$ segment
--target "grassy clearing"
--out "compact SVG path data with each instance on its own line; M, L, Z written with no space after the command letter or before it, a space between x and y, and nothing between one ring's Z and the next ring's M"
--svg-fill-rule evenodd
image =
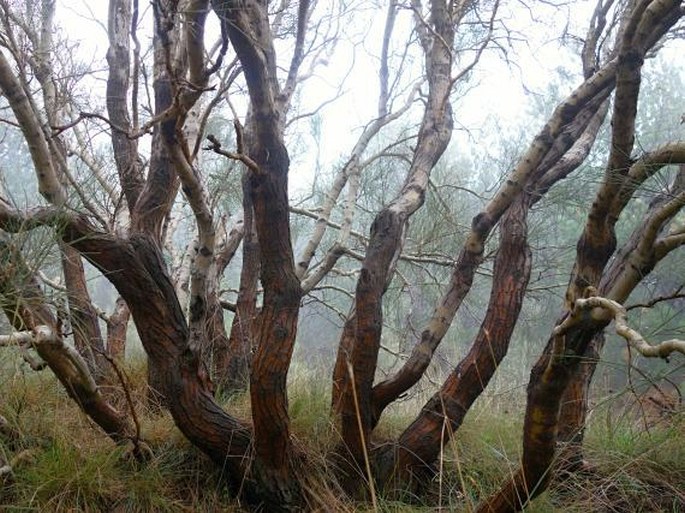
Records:
M48 371L39 374L6 365L0 376L0 412L20 435L15 444L0 440L0 455L7 461L15 460L13 482L0 489L0 512L196 512L241 511L240 504L230 497L221 478L221 472L183 438L168 415L147 412L142 402L136 404L144 436L154 450L154 459L144 466L129 461L82 415ZM593 468L586 473L574 476L555 489L542 495L527 511L531 513L556 512L685 512L685 420L680 413L660 427L646 431L625 417L617 418L608 407L602 412L595 412L586 437L586 455ZM407 495L400 501L377 497L378 512L471 511L481 498L494 491L518 465L522 424L520 395L481 400L468 415L462 428L446 447L428 491L419 497ZM327 377L296 370L290 377L290 409L295 442L309 457L307 486L318 499L319 511L356 512L374 511L369 505L345 501L332 484L330 463L324 457L337 441L335 427L329 416L330 394ZM401 432L425 397L393 405L377 430L379 438L394 438ZM135 397L143 397L146 373L140 364L126 368ZM223 399L224 406L240 416L249 416L249 403L245 394Z

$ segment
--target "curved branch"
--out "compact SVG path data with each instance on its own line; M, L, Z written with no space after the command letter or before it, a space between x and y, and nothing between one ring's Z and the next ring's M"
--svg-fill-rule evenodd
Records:
M623 338L636 350L642 355L646 357L655 357L666 358L674 352L679 352L685 355L685 340L673 339L661 342L655 345L650 345L638 331L630 327L627 322L627 312L625 307L618 302L605 298L596 296L585 299L580 299L576 301L574 311L578 313L598 308L602 309L608 312L615 322L616 333ZM559 328L559 334L563 333L562 324Z

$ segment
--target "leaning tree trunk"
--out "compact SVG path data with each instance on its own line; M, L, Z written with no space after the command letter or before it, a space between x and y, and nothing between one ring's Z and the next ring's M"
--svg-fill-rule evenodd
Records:
M558 441L560 445L558 459L555 470L558 476L562 478L569 473L579 471L586 467L582 447L587 417L591 383L604 342L604 337L603 333L598 333L587 346L581 357L581 363L577 366L561 399L559 422Z
M667 222L675 216L685 201L685 165L680 164L678 173L669 188L653 199L645 216L645 222L638 226L617 254L602 277L599 287L599 295L623 304L635 288L674 247L658 241L657 237L662 233ZM594 373L604 345L604 337L598 334L588 346L583 356L583 361L574 375L562 400L559 441L565 444L560 457L559 465L562 470L573 471L583 467L583 453L582 446L588 406L589 393ZM630 187L634 189L660 166L685 159L685 146L681 145L683 152L673 151L676 147L665 147L650 154L639 161L633 169L639 168L641 163L648 159L650 170L646 173L632 173Z
M164 221L170 210L179 188L179 179L172 163L167 141L175 141L177 120L173 117L156 125L153 133L147 180L141 190L136 185L138 174L129 169L119 169L123 184L128 184L128 198L138 197L131 215L131 231L145 234L160 247L162 246ZM174 89L167 64L169 45L178 35L178 27L169 28L155 16L155 31L158 36L154 38L154 78L153 83L155 116L159 115L170 109L174 100ZM164 388L167 380L163 369L157 367L154 359L148 358L148 403L154 408L159 408L165 401L169 391ZM113 138L114 149L129 153L133 148L124 141ZM137 155L121 153L128 158L121 160L121 166L128 162L130 166L135 166ZM122 111L121 116L126 116Z
M399 479L425 470L434 462L446 438L451 437L476 397L480 394L508 349L512 329L516 322L527 283L528 256L524 238L518 241L514 225L525 221L527 210L545 194L551 186L567 176L581 164L588 154L606 113L607 99L613 85L613 72L615 64L611 64L581 85L555 109L553 114L492 199L473 220L471 232L455 264L449 286L406 363L398 373L374 387L375 420L385 407L419 380L471 286L474 274L482 261L485 242L494 227L505 217L505 221L501 226L503 236L510 230L509 239L502 239L502 253L498 254L498 262L509 260L518 263L507 269L501 265L494 280L490 306L484 323L473 348L448 380L441 392L427 404L420 418L403 434L395 454L388 455L387 448L380 450L381 476L390 482L391 472ZM462 386L468 382L474 386Z
M252 444L250 429L247 425L230 416L214 401L211 383L196 348L189 345L189 328L171 280L167 273L163 257L156 241L146 234L133 234L126 240L95 232L87 222L80 218L74 218L64 233L65 239L83 254L112 282L128 305L142 343L153 366L160 370L161 385L172 392L168 397L168 406L176 424L186 437L218 464L227 469L227 479L237 487L244 482Z
M450 102L452 62L451 48L454 40L455 13L444 1L431 3L430 28L417 21L417 30L426 54L426 66L429 89L428 98L411 165L405 184L397 197L377 215L371 227L369 243L356 287L353 313L346 323L334 372L333 403L341 422L342 445L337 452L345 459L349 453L351 465L357 469L342 468L345 475L343 481L349 491L356 493L360 491L354 477L358 469L362 469L368 457L370 437L374 424L372 393L379 351L383 321L382 300L401 250L409 218L422 206L431 171L445 150L450 140L453 120Z
M570 330L552 337L548 343L544 353L532 369L527 392L527 405L524 423L523 452L521 467L498 492L481 504L478 509L477 513L502 513L519 511L531 500L544 491L551 476L550 468L556 453L556 447L561 397L580 361L575 355L583 352L594 335L603 329L606 322L587 325L580 322Z
M501 221L500 244L494 266L493 283L486 315L469 352L450 375L441 388L426 404L417 418L401 435L394 458L384 462L385 471L381 470L381 476L385 482L398 477L405 484L407 480L402 474L410 473L418 476L425 474L426 466L434 462L448 437L458 429L471 406L488 384L508 350L511 337L521 309L531 271L532 259L527 240L527 216L530 197L523 194L510 208Z
M635 137L635 120L643 59L646 53L683 14L678 0L639 2L623 20L616 67L616 90L612 120L612 145L603 181L593 203L577 247L576 261L566 295L567 312L557 324L543 354L532 370L528 387L521 467L503 487L479 507L478 513L518 511L545 489L550 478L558 438L561 401L588 346L610 321L609 312L584 311L582 302L597 295L605 268L616 247L615 224L638 186L649 176L665 164L682 161L671 151L665 160L661 151L636 161L631 158ZM644 246L653 246L667 216L656 216L650 238ZM624 270L639 282L644 276L641 266L632 265ZM617 287L624 292L632 288Z

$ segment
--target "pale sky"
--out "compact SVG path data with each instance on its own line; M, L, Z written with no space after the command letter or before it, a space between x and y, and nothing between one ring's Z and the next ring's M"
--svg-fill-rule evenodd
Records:
M502 127L513 126L530 110L531 99L525 90L543 93L554 73L555 68L562 66L579 75L576 82L566 84L567 92L578 84L581 61L553 39L566 27L577 35L583 35L582 27L586 24L594 4L589 1L577 1L564 8L556 9L539 4L534 14L515 2L501 10L508 28L514 31L520 40L507 50L511 64L504 63L501 53L486 52L473 75L474 84L464 98L455 103L456 126L468 128L472 133L455 132L453 145L463 145L495 116ZM317 73L302 88L302 111L310 111L338 94L338 87L354 61L354 67L343 87L344 95L321 110L321 137L318 150L309 147L315 143L309 140L307 155L295 156L291 174L294 187L306 189L313 178L315 161L317 153L324 168L332 168L352 146L362 127L375 116L378 92L377 57L379 53L386 9L380 9L376 14L362 22L344 27L350 38L362 40L363 44L353 47L349 41L342 41L328 65L317 68ZM83 59L104 62L107 45L106 27L108 1L60 0L58 4L58 23L62 25L70 38L79 40ZM394 42L396 47L411 24L410 12L404 11L398 18ZM138 35L144 46L150 39L150 12ZM217 33L216 17L210 15L208 34ZM141 11L150 10L149 3L140 1ZM414 62L415 74L420 73L420 62ZM307 131L306 121L296 128ZM530 127L535 132L539 127Z

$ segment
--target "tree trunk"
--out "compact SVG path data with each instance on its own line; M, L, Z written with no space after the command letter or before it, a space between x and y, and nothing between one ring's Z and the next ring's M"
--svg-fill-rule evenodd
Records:
M226 393L232 393L246 390L249 382L250 362L256 339L255 334L257 311L257 289L260 270L260 257L258 237L255 228L254 213L248 172L244 172L242 179L243 199L244 232L242 251L242 264L239 289L236 305L236 311L233 319L226 350L217 355L217 386Z
M602 321L586 323L577 318L569 330L550 339L543 354L532 369L527 390L527 404L524 425L522 466L503 487L480 505L476 513L500 513L520 511L528 502L544 491L551 477L551 467L555 457L561 404L561 399L574 373L580 364L580 359L575 355L583 353L595 335L601 331L607 323Z
M148 176L144 186L140 192L131 216L131 231L145 234L153 240L157 246L162 247L163 231L164 222L176 196L179 186L179 177L172 164L167 142L176 141L176 119L173 117L154 126ZM155 16L155 34L164 34L164 37L154 37L154 79L153 83L155 115L159 115L171 107L173 100L173 90L167 60L170 41L177 37L178 28L172 29L161 24L159 19ZM155 407L164 402L169 391L164 388L165 379L164 370L155 367L157 359L148 356L148 388L150 405ZM136 327L141 330L140 322L136 321ZM131 197L136 188L132 186Z
M206 453L218 464L228 469L228 479L237 486L243 481L250 460L251 434L248 426L224 412L213 399L211 383L195 349L188 345L189 329L156 240L145 234L134 234L125 241L106 234L95 234L82 219L77 219L65 232L65 238L109 278L128 305L143 345L162 388L173 392L166 396L167 405L178 427L190 441ZM122 261L128 264L122 268Z
M97 384L101 384L107 381L111 374L110 365L106 358L104 345L97 313L92 303L87 287L84 267L79 253L67 244L61 243L60 247L63 271L67 290L70 320L75 346L86 362Z
M250 177L252 197L261 258L261 279L264 289L263 306L259 315L259 324L255 331L256 343L250 374L250 392L258 470L263 476L263 481L268 487L266 496L270 502L285 504L297 504L301 497L299 485L290 466L292 454L287 400L286 381L296 335L301 295L300 282L295 273L294 261L290 238L287 189L288 156L283 145L272 143L270 150L256 147L256 160L265 175Z
M249 140L245 141L245 152L257 166L250 170L249 185L254 211L254 219L259 245L261 267L260 276L264 291L263 304L259 318L259 326L255 329L256 347L250 372L250 393L254 433L255 469L263 484L266 507L278 508L300 507L304 495L291 464L293 450L290 435L286 382L295 341L302 290L295 269L289 220L288 187L289 157L284 142L285 114L278 83L276 58L267 13L261 2L248 0L243 2L212 2L215 11L223 20L224 28L241 63L250 98L251 113L248 120ZM306 24L306 19L300 16L300 21ZM308 2L303 3L305 14Z
M112 130L111 137L112 147L120 182L129 211L133 211L144 187L143 163L138 153L138 139L129 137L125 130L131 130L132 124L127 102L131 75L130 38L132 15L130 0L109 0L108 27L109 46L107 54L108 74L106 95L108 116L113 125L124 130ZM137 112L134 111L134 129L137 129ZM136 87L133 100L134 109L138 108L135 102L137 93ZM134 82L137 86L138 76L133 76ZM133 69L137 71L137 62Z
M361 467L368 457L370 437L374 424L372 396L383 322L382 299L392 276L397 259L401 252L409 218L423 205L431 171L444 152L451 138L453 121L451 105L448 99L451 91L452 55L450 49L453 43L456 19L454 10L446 2L431 2L429 27L417 21L417 30L426 54L426 72L429 89L427 101L408 175L400 193L378 213L371 227L368 245L355 291L354 317L346 324L355 323L344 329L335 369L334 403L340 416L343 445L338 452L342 454L347 451L355 464Z
M561 399L558 439L561 446L559 451L558 462L556 467L559 477L563 477L563 473L579 471L586 466L583 456L583 443L588 407L590 388L599 358L601 349L604 344L604 335L599 332L588 345L582 357L582 361L574 372L569 384Z
M513 331L521 309L531 270L532 259L527 240L527 216L530 197L525 195L518 198L503 218L500 230L500 244L494 267L493 283L488 308L482 324L469 352L450 375L438 393L429 400L417 418L404 432L399 439L397 453L392 464L384 463L386 470L381 476L386 481L394 475L405 481L409 474L420 474L436 460L441 449L460 426L466 413L485 388L507 352Z

